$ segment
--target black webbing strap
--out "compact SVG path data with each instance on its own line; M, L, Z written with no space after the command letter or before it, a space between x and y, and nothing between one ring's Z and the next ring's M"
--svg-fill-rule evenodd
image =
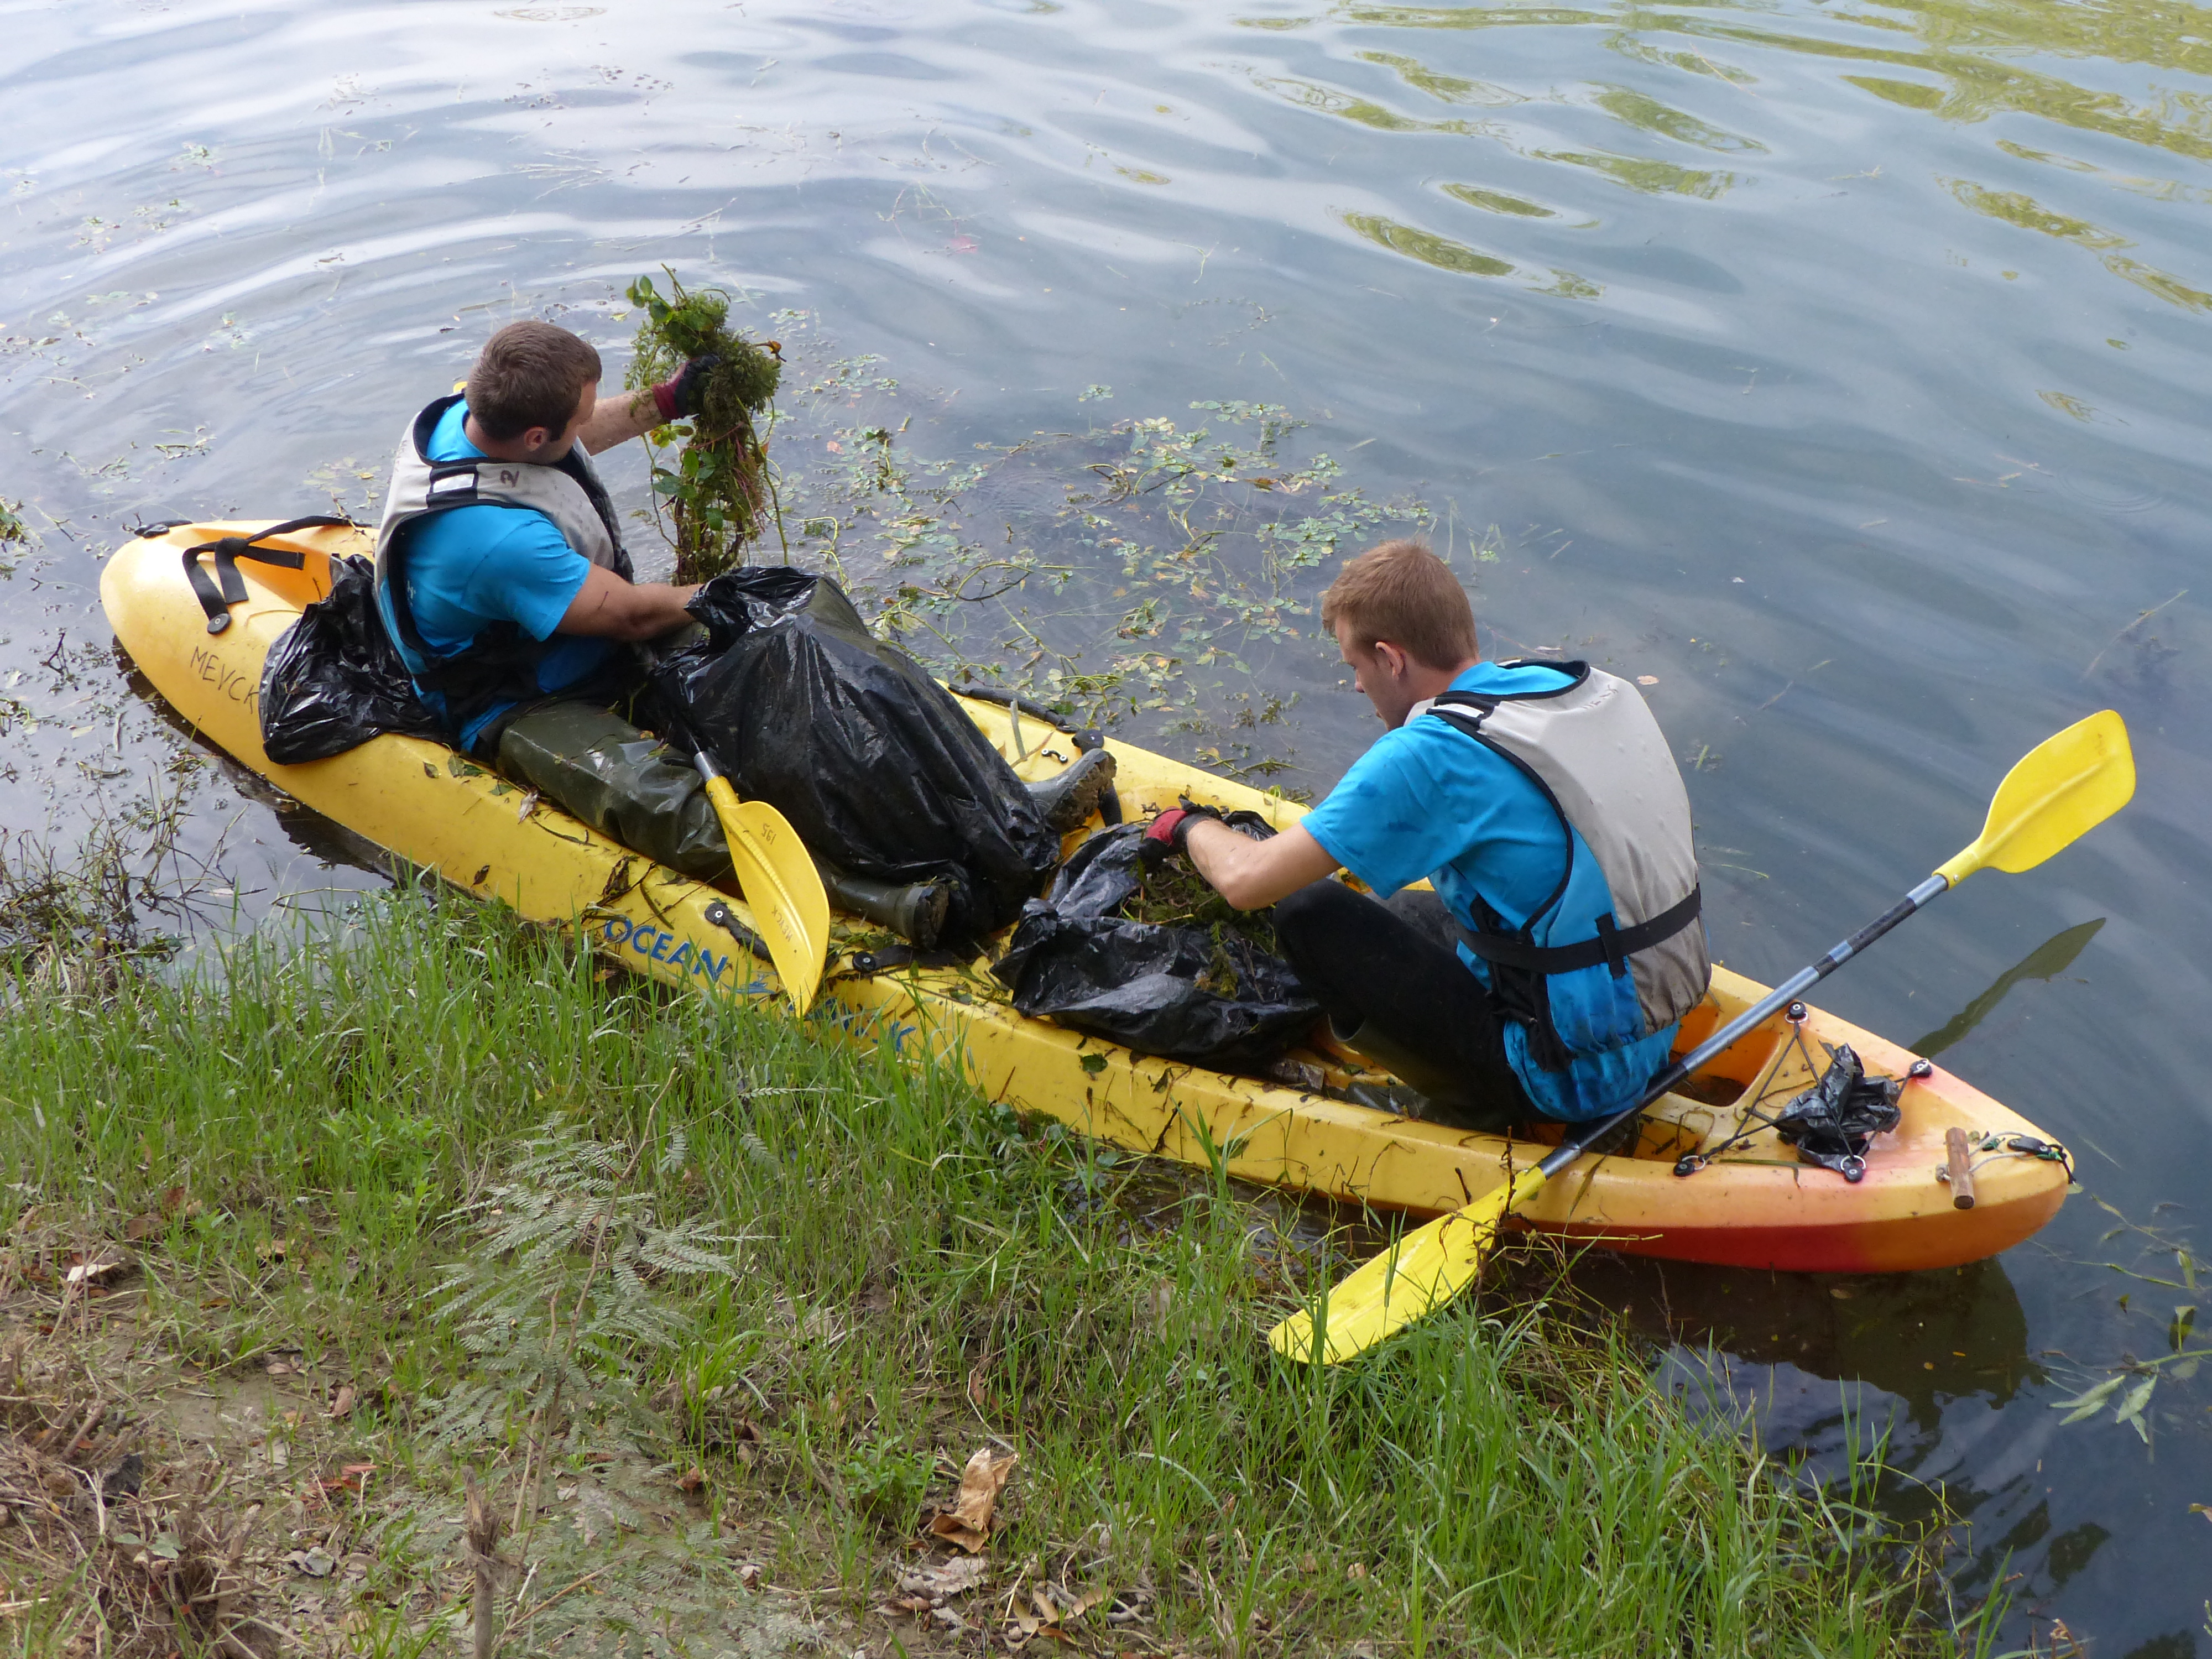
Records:
M1626 929L1617 928L1610 915L1599 919L1597 938L1562 945L1540 946L1505 935L1462 930L1462 936L1470 951L1486 961L1538 973L1558 974L1606 964L1617 976L1627 971L1627 957L1664 941L1697 921L1701 910L1701 890L1695 886L1683 900L1646 921Z
M291 570L303 568L305 556L298 551L258 546L264 539L313 527L352 527L356 522L343 516L309 515L276 524L250 537L228 537L190 548L183 555L183 569L207 618L207 632L220 635L230 624L229 607L243 602L247 596L243 580L236 567L240 557ZM200 562L200 555L212 552L215 574L212 579Z

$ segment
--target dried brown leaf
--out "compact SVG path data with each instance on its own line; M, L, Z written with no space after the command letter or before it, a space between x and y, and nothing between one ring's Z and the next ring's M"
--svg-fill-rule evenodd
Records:
M370 1463L346 1464L339 1475L320 1479L318 1484L323 1492L346 1492L357 1493L362 1491L367 1478L374 1473L376 1466Z
M356 1390L352 1383L342 1383L337 1387L329 1407L328 1415L333 1419L344 1419L350 1415L356 1401Z
M963 1473L959 1492L952 1510L938 1513L928 1523L929 1531L973 1553L979 1553L987 1546L997 1500L1018 1459L1015 1453L995 1454L987 1446L973 1453Z
M1095 1589L1078 1595L1073 1601L1064 1603L1062 1608L1062 1620L1078 1618L1109 1599L1110 1592L1104 1589Z

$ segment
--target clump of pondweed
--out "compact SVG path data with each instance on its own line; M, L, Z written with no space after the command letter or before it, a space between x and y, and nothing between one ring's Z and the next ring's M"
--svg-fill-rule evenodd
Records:
M1208 967L1199 981L1200 987L1222 996L1236 996L1241 980L1238 956L1251 950L1279 958L1281 951L1268 910L1247 912L1237 910L1183 859L1174 857L1148 870L1140 866L1141 885L1121 906L1122 913L1138 922L1188 929L1206 934L1212 944Z
M30 533L20 515L21 503L0 497L0 545L31 540Z
M189 870L177 844L181 821L174 802L137 803L121 817L99 819L86 830L72 856L65 859L48 842L27 832L0 840L0 969L61 994L110 994L130 963L167 960L181 948L182 937L153 925L158 916L182 923L233 892L211 861Z
M777 342L756 343L731 331L728 322L730 295L716 289L686 290L671 272L671 296L662 296L649 276L640 276L626 290L631 303L644 311L627 384L641 389L673 376L687 360L712 355L720 361L710 374L673 470L653 461L653 486L657 502L665 501L672 520L677 582L702 581L741 563L743 548L758 535L772 500L762 426L781 375Z

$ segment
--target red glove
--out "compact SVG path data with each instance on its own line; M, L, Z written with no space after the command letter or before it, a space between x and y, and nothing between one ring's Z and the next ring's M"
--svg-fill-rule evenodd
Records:
M707 378L720 362L719 356L710 355L687 361L676 375L649 388L658 411L664 422L685 418L696 413Z
M1171 854L1187 854L1187 843L1191 824L1202 820L1220 821L1220 814L1212 808L1198 805L1176 807L1157 816L1147 827L1142 837L1144 852L1151 861L1157 862Z

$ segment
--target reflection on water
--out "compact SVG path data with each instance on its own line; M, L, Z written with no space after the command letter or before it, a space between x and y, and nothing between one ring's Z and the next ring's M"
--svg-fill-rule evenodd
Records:
M1682 143L1723 153L1764 152L1767 147L1758 141L1728 132L1633 89L1616 86L1599 88L1591 101L1622 123Z
M1486 190L1468 184L1447 183L1441 186L1446 193L1464 203L1487 211L1534 217L1547 218L1556 216L1554 210L1501 191Z
M1984 123L2011 112L2200 160L2212 154L2212 96L2199 89L2146 85L2138 99L2022 62L2038 55L2198 75L2212 64L2204 27L2212 13L2191 6L1971 4L1915 5L1900 3L1806 18L1802 32L1730 16L1726 7L1656 8L1338 6L1328 21L1441 36L1430 56L1447 52L1443 41L1461 32L1496 28L1598 30L1601 49L1655 67L1753 89L1785 73L1779 61L1760 73L1741 64L1716 62L1701 46L1667 48L1653 39L1680 34L1750 52L1875 63L1922 70L1936 79L1918 82L1870 74L1840 74L1837 82L1898 107L1956 124ZM1741 180L1740 171L1692 167L1660 155L1526 143L1516 123L1424 118L1326 84L1278 78L1259 83L1304 105L1389 132L1444 132L1489 137L1531 159L1589 169L1636 191L1717 200ZM1676 106L1643 89L1595 81L1532 94L1536 102L1583 104L1650 137L1722 154L1766 154L1767 143ZM1946 185L1970 210L2098 252L2135 246L2129 237L2039 204L2031 193L1951 179ZM1440 101L1503 106L1531 102L1532 94L1452 73L1417 52L1366 50L1358 58L1395 71L1403 85ZM2212 297L2185 278L2114 251L2100 261L2106 270L2171 303L2195 309L2212 305ZM1414 234L1384 243L1432 265L1498 276L1499 258L1437 259L1438 243ZM2005 137L1996 146L2012 155L2067 171L2101 173L2095 164L2035 149ZM2168 200L2197 198L2200 186L2130 177L2115 183ZM1245 24L1276 31L1316 26L1321 18L1244 17ZM1902 32L1923 38L1917 50L1893 44ZM1481 191L1471 204L1497 211Z
M1946 180L1953 194L1972 210L2097 252L2134 246L2128 238L2045 208L2025 193L1991 191L1966 180ZM2171 302L2200 310L2212 306L2212 295L2191 288L2172 276L2115 253L2107 253L2101 262L2106 269Z
M1376 51L1364 51L1356 54L1361 61L1395 69L1409 84L1443 101L1465 104L1503 106L1528 101L1525 95L1505 88L1435 71L1412 57Z
M1978 1396L1990 1407L2004 1407L2023 1386L2042 1381L2045 1372L2027 1354L2027 1317L2001 1261L1925 1273L1831 1279L1591 1257L1576 1273L1578 1287L1626 1310L1632 1321L1656 1339L1693 1352L1711 1345L1725 1351L1735 1364L1788 1366L1816 1378L1871 1385L1902 1403L1908 1420L1926 1428L1937 1425L1943 1406L1960 1396Z
M1737 181L1734 173L1690 168L1656 158L1558 150L1537 150L1529 153L1538 159L1593 169L1616 183L1641 192L1679 194L1709 200L1716 199Z
M1953 1046L1978 1026L2015 986L2027 980L2050 981L2070 968L2085 946L2105 925L2106 918L2097 918L2060 932L2011 967L1946 1024L1908 1045L1915 1054L1931 1058Z
M1314 83L1285 78L1263 79L1256 83L1262 88L1309 109L1336 116L1383 132L1449 133L1467 136L1494 131L1486 125L1457 118L1418 119L1390 111L1382 105ZM1437 94L1452 101L1462 101L1451 92ZM1430 84L1448 81L1448 77L1430 76Z
M1384 247L1437 268L1488 276L1511 275L1516 268L1510 263L1480 253L1459 243L1377 215L1352 213L1345 215L1345 223L1358 233Z
M306 821L191 768L184 738L68 665L99 624L99 552L135 517L372 510L404 416L463 371L495 322L545 313L580 328L620 362L623 283L664 263L740 294L750 320L792 343L796 367L777 443L792 485L788 529L801 559L848 559L854 582L1008 673L1106 699L1126 735L1291 788L1325 791L1375 730L1316 635L1311 606L1343 546L1417 500L1475 591L1486 649L1583 657L1637 678L1686 763L1716 956L1760 977L1788 972L1972 836L1991 787L2017 754L2108 702L2135 733L2141 784L2114 823L2031 876L1985 878L1823 986L1837 1012L1893 1036L1924 1032L1948 1065L2078 1152L2087 1189L2042 1239L1967 1273L1834 1285L1591 1260L1605 1291L1686 1354L1710 1339L1771 1446L1836 1444L1841 1393L1886 1412L1916 1477L1972 1509L1985 1580L2012 1550L2024 1610L2063 1617L2099 1653L2189 1653L2203 1622L2201 1520L2187 1506L2212 1494L2212 1376L2160 1383L2145 1444L2109 1419L2057 1425L2081 1375L2160 1351L2172 1306L2190 1295L2176 1253L2194 1212L2158 1215L2164 1258L2119 1264L2185 1286L2143 1285L2112 1271L2107 1217L2196 1203L2212 1113L2212 613L2203 599L2212 246L2212 13L2163 0L1338 5L1232 0L754 0L682 19L649 9L428 0L407 7L274 1L243 15L209 0L16 7L0 76L12 143L0 157L0 497L23 502L36 545L8 548L0 574L0 830L87 814L169 767L197 790L200 848L251 848L239 890L261 896L364 878ZM992 585L926 592L927 566L1028 562L1030 580L986 604ZM611 467L624 510L646 505L641 471Z

